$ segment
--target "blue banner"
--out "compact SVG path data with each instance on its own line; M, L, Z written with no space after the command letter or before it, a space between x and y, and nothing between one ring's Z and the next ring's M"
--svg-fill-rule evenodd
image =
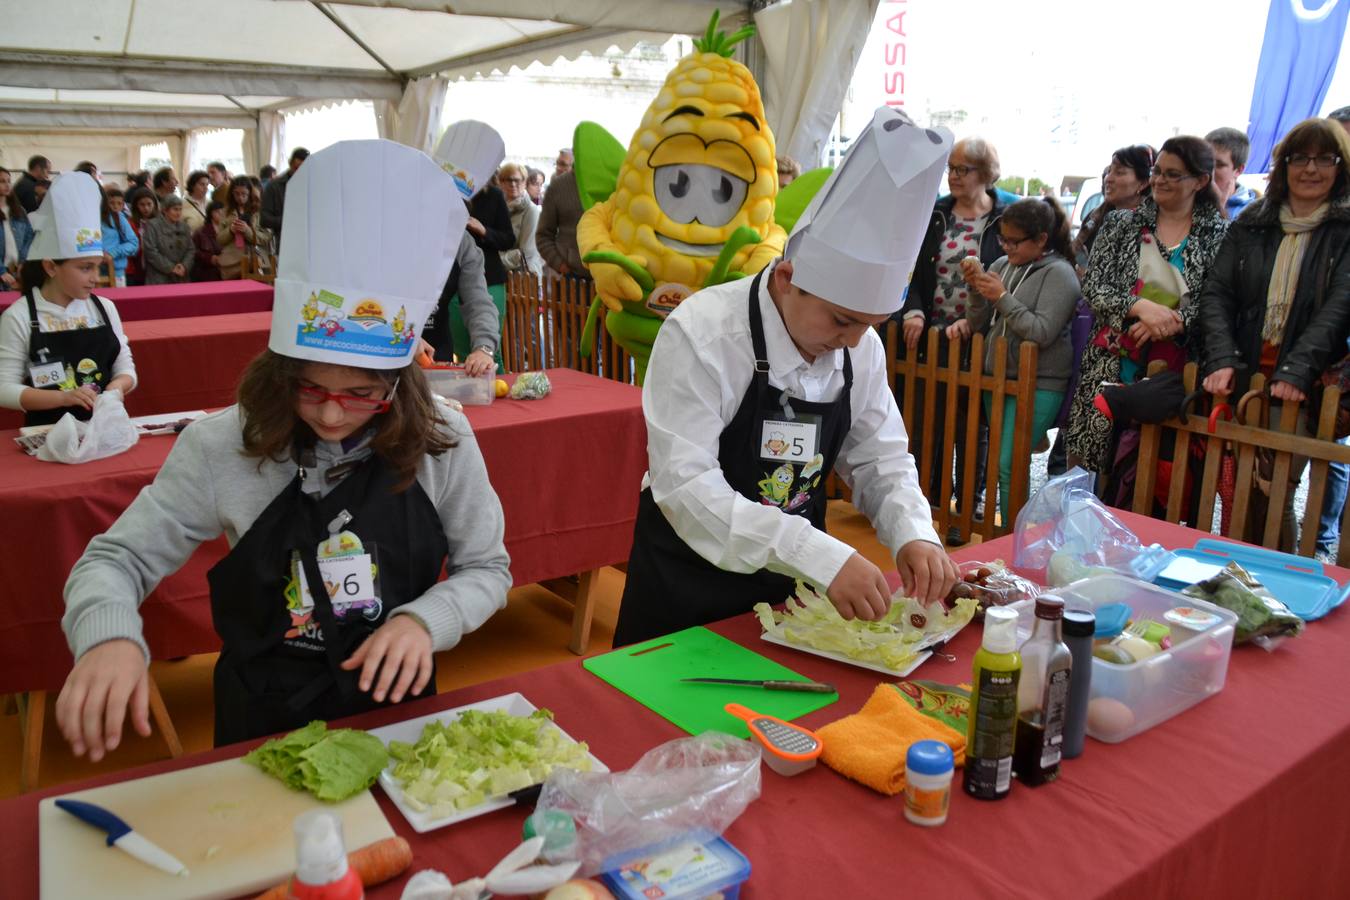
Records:
M1350 6L1350 0L1271 0L1250 109L1248 132L1251 148L1247 171L1257 173L1268 172L1272 151L1281 137L1295 124L1318 114L1327 94L1341 50Z

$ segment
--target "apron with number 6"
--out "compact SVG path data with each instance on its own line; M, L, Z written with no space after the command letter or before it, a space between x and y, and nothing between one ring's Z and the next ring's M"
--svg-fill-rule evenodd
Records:
M851 425L852 364L847 348L844 352L844 387L833 402L810 402L791 398L768 382L769 367L759 301L760 272L751 282L748 303L755 371L735 416L719 436L719 465L729 485L747 499L807 518L814 527L824 531L827 502L824 486ZM792 578L765 570L749 574L724 571L700 556L680 538L655 502L649 488L641 493L632 550L614 640L617 647L747 612L758 602L780 603L793 593Z
M331 720L381 706L358 688L359 670L347 672L339 667L400 606L418 598L438 581L447 558L448 543L436 509L418 482L396 494L396 473L377 456L364 460L322 499L301 490L305 477L322 477L301 465L289 485L272 501L225 558L208 572L213 623L224 644L214 674L215 742L218 746L303 726L313 719ZM434 674L419 697L435 694Z

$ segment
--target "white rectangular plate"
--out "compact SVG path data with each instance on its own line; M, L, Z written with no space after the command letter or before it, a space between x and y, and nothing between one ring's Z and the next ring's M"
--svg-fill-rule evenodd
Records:
M396 723L368 731L386 744L393 740L414 743L418 741L426 724L432 721L454 722L467 710L504 711L516 716L527 716L538 709L518 692L448 710ZM430 831L513 805L514 801L508 797L490 799L479 805L446 817L435 818L430 812L420 812L407 805L399 781L392 775L393 761L379 776L380 785L412 827L419 833ZM592 754L588 754L592 763L591 771L605 773L611 770Z
M908 666L900 670L889 668L883 665L854 659L838 653L814 648L807 645L792 643L769 633L761 633L762 640L795 650L819 656L850 665L869 669L899 678L907 677L932 656L931 651L921 650ZM935 635L921 644L921 646L930 646L955 636L958 630Z

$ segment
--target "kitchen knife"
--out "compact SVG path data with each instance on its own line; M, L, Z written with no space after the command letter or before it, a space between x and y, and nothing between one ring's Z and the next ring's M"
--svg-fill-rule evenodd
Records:
M812 681L778 680L763 680L699 677L701 678L683 678L681 682L754 686L769 690L826 693L833 693L837 690L833 685Z
M170 874L188 876L188 870L179 860L138 833L113 813L97 805L75 800L57 799L54 805L79 819L106 832L108 846L113 846L147 864Z

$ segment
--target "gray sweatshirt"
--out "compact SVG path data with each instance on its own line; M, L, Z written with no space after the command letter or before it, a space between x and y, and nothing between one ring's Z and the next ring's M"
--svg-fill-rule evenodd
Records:
M499 348L502 323L499 312L489 292L485 278L484 254L467 230L462 236L456 256L457 280L448 285L441 303L447 303L451 294L457 293L460 305L460 313L470 338L470 350L488 346L494 352Z
M1036 386L1038 390L1066 391L1073 364L1071 339L1067 327L1074 313L1081 290L1073 265L1060 255L1053 252L1026 266L1009 267L1007 257L1001 257L990 266L990 272L1000 275L1008 291L995 303L988 302L977 292L972 291L966 317L976 333L995 320L986 337L985 373L992 374L996 361L994 338L1004 336L1007 340L1007 370L1011 377L1016 377L1018 357L1023 340L1035 341L1039 348Z
M156 478L105 533L94 538L72 571L65 588L66 611L62 624L75 659L98 644L121 637L136 642L150 659L137 607L161 580L183 566L199 545L224 534L231 548L296 474L294 464L243 457L239 407L231 407L197 421L182 432ZM438 457L424 456L416 479L437 510L449 544L448 576L421 596L390 614L412 613L428 627L435 651L447 650L504 606L512 581L503 541L504 516L468 421L460 412L440 410L457 445ZM370 453L365 448L344 454L341 445L321 441L316 447L318 477L306 481L323 485L322 471L344 460Z

